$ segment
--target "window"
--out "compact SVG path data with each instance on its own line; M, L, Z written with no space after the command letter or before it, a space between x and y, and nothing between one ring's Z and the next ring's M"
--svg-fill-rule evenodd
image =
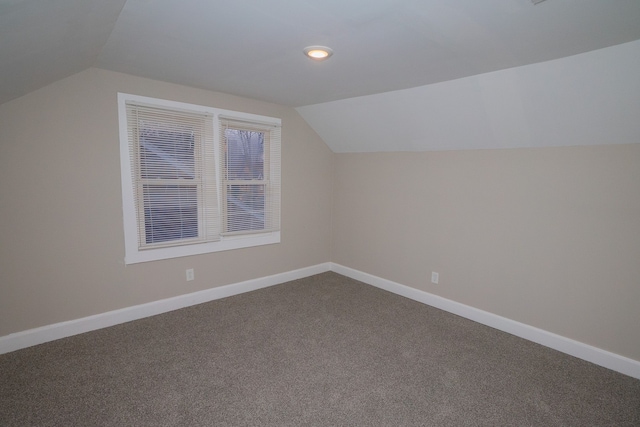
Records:
M126 263L134 263L280 242L280 119L124 94L118 94L120 128L124 225L125 229Z

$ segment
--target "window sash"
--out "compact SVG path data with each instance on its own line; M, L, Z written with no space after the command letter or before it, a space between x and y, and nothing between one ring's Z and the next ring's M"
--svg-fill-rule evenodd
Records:
M159 108L129 103L127 107L127 119L136 211L138 244L139 250L219 240L219 218L215 167L212 119L210 115Z
M253 123L227 119L222 121L220 136L222 147L222 152L220 168L222 172L222 236L229 236L243 234L268 233L280 229L280 172L279 161L280 145L279 127L263 126ZM237 139L232 142L231 137L235 135L230 132L239 134L244 132L263 135L262 140L262 165L260 178L242 179L230 178L231 172L236 170L238 160L232 161L233 143L238 143ZM241 197L237 196L237 191L243 191L243 195L253 199L243 207ZM250 190L255 188L262 189L262 196L258 199L254 197ZM243 142L251 139L247 137ZM261 208L260 198L263 202ZM255 174L249 173L250 177ZM255 209L257 204L259 209Z

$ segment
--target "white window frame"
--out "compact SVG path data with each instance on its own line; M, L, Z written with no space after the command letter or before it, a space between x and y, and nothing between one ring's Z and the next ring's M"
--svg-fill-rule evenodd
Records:
M214 156L220 156L220 131L222 118L281 128L281 120L276 118L167 100L153 98L123 93L118 93L118 107L121 173L125 251L125 264L130 264L244 248L279 243L280 239L280 233L279 222L277 229L273 231L234 235L221 235L219 240L211 242L200 242L191 244L142 249L139 248L137 217L132 168L129 150L129 142L127 120L127 103L152 106L174 110L191 111L200 114L204 113L210 115L213 121ZM218 167L216 173L216 179L219 191L222 184L221 173ZM218 208L222 210L222 202L218 200ZM218 199L223 192L217 191ZM279 156L275 161L280 161Z

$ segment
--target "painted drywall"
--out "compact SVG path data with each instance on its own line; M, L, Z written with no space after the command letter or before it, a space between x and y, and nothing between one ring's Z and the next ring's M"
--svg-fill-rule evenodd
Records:
M0 106L0 265L0 336L188 293L319 264L330 260L331 180L333 153L292 108L95 69L89 69ZM118 91L282 118L282 231L280 244L125 266L117 111ZM195 281L185 282L185 268L195 268Z
M409 89L296 108L334 152L425 151L470 149L622 144L640 142L640 40L570 57Z
M425 291L640 361L640 309L640 144L590 147L570 147L407 153L345 153L336 155L333 224L333 262ZM431 271L439 272L439 285L431 284Z

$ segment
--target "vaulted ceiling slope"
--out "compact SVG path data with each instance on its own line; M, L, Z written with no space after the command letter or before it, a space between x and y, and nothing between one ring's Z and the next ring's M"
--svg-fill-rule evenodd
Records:
M112 31L126 0L0 0L0 104L23 95L55 81L96 65L99 56Z
M553 60L417 87L299 107L298 112L334 152L428 151L604 145L640 143L640 39L631 42Z
M564 57L640 39L640 0L547 0L536 5L530 0L236 0L1 0L0 5L0 103L16 98L45 85L89 67L95 67L297 107L415 87ZM316 43L334 48L335 56L324 62L315 63L303 56L302 48Z

